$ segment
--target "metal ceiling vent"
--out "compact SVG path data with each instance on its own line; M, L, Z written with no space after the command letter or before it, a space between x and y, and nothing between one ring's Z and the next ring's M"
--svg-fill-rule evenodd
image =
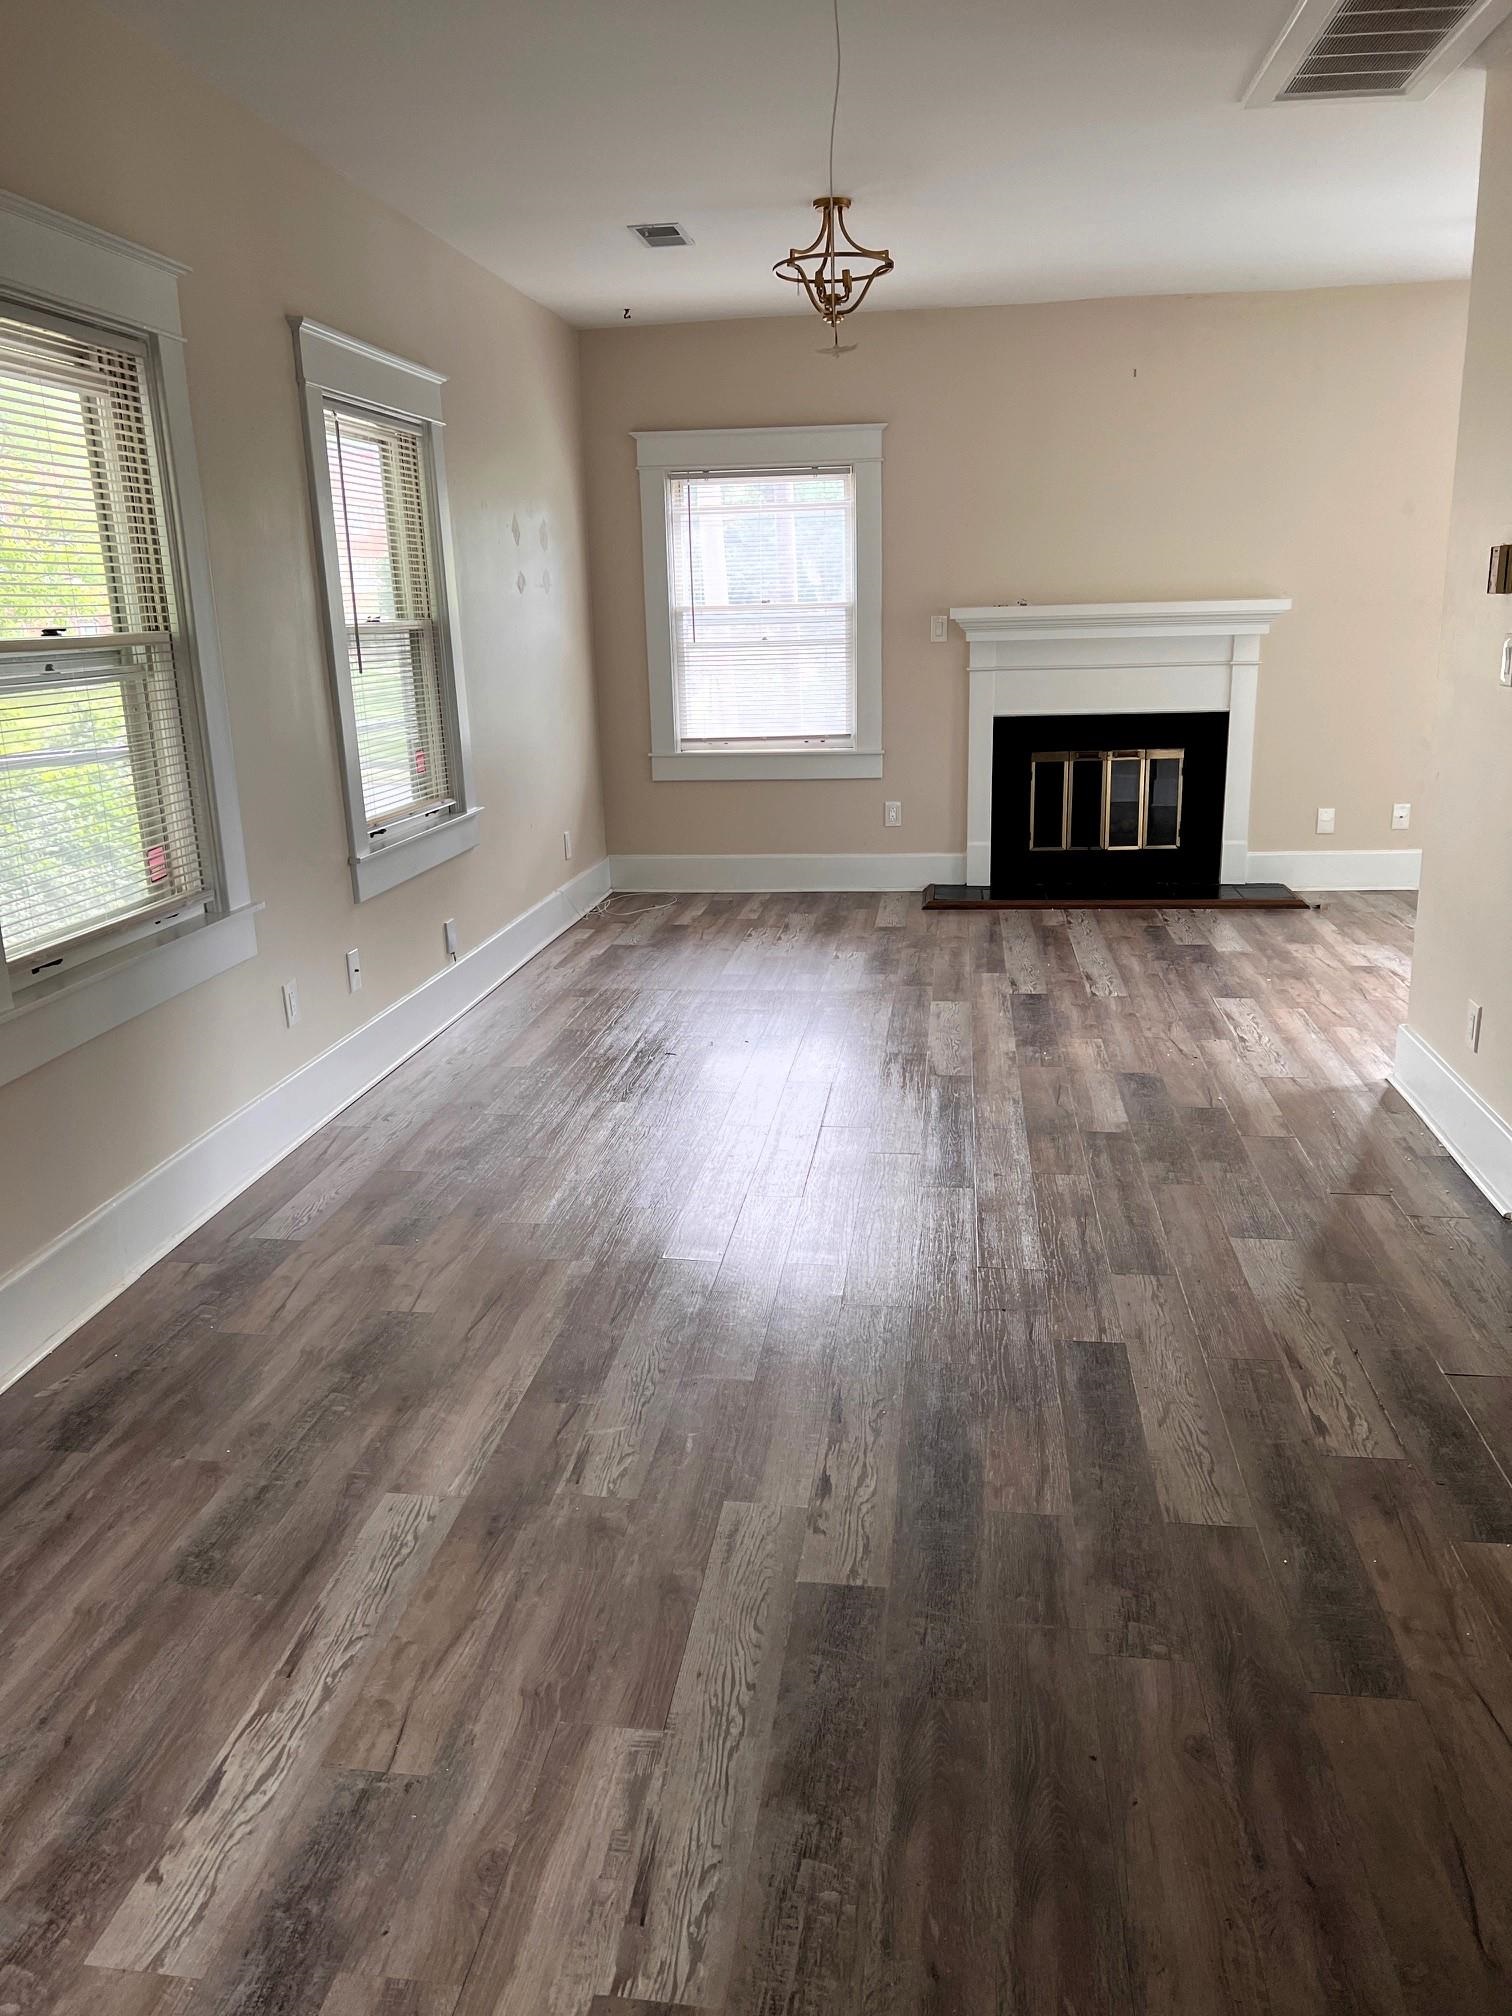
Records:
M1471 55L1481 42L1512 12L1512 0L1440 0L1440 5L1394 5L1388 0L1302 0L1243 99L1248 107L1322 99L1425 98Z
M693 242L680 225L674 222L634 224L627 228L649 249L661 249L688 245ZM1507 3L1512 7L1512 0Z

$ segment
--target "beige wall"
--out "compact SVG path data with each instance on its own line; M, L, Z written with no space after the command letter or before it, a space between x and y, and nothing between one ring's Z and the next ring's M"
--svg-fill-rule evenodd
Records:
M9 0L0 63L0 185L188 262L182 289L190 386L254 898L263 902L259 957L0 1091L0 1275L116 1192L433 973L442 963L442 918L456 916L465 950L603 854L581 520L576 335L560 321L347 183L83 0ZM321 652L288 313L309 315L443 371L460 614L483 819L478 849L356 909L352 902L327 683ZM279 982L298 978L304 1019L284 1029ZM354 944L363 951L364 992L347 994L343 955ZM562 829L575 833L573 867L563 864Z
M1512 67L1500 67L1488 76L1480 196L1445 603L1444 637L1409 1025L1512 1124L1512 692L1499 685L1501 642L1512 629L1512 602L1486 595L1487 549L1512 537L1512 114ZM1484 1007L1480 1053L1470 1053L1464 1036L1467 1003L1472 997Z
M860 348L837 361L821 357L814 317L587 332L581 340L595 643L609 841L614 853L955 852L964 846L966 692L964 640L929 644L930 612L986 602L1287 594L1297 602L1263 647L1252 845L1258 850L1385 848L1417 842L1390 829L1392 802L1421 799L1437 648L1466 290L1451 283L1261 295L1106 301L1017 308L862 313L849 331ZM884 779L841 783L651 783L637 497L631 429L884 420ZM1332 841L1315 836L1318 804L1338 809ZM883 829L883 797L903 801L903 827Z

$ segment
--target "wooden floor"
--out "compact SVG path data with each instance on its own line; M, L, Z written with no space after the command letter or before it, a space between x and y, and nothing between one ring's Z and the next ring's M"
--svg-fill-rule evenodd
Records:
M651 2016L652 2011L1312 2016L1470 2016L1512 2010L1512 1254L1506 1230L1384 1083L1411 955L1408 898L1338 897L1316 914L921 914L916 896L615 898L253 1188L0 1400L0 2011L98 2016Z

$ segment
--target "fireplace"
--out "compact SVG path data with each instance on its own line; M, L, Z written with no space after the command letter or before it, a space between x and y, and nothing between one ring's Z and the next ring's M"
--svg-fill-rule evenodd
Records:
M1275 599L1001 606L953 609L951 615L968 639L969 688L964 894L977 900L1072 901L1081 888L1089 901L1201 900L1217 891L1263 891L1251 867L1249 824L1261 640L1291 603Z
M994 898L1175 899L1217 895L1221 880L1222 825L1228 734L1226 713L997 716L993 725L991 894Z

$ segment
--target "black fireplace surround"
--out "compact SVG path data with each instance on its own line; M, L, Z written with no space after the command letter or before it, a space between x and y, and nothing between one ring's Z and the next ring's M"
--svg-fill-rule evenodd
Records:
M1229 716L1222 712L997 717L993 745L991 893L992 899L1189 899L1219 894Z

